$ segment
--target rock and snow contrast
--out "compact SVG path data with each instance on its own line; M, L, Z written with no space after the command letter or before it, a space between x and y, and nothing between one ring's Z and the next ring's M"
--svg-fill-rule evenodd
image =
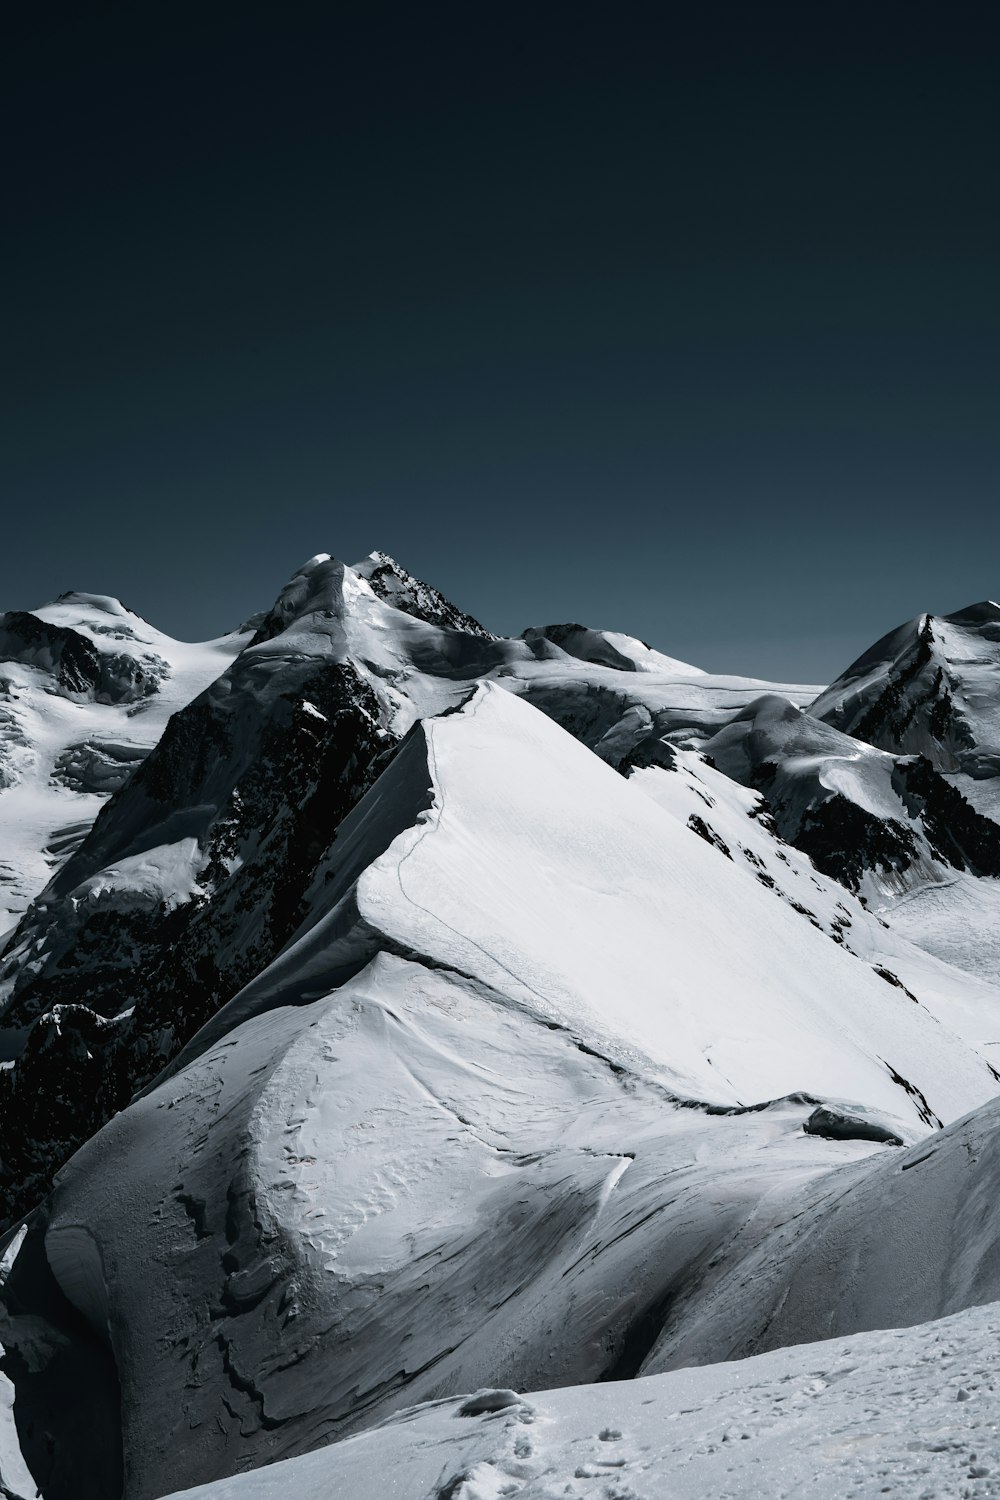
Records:
M421 1500L547 1497L1000 1495L994 1365L1000 1283L1000 892L999 609L985 604L888 635L830 688L709 675L625 634L564 623L501 638L380 552L352 568L319 553L244 630L196 647L171 641L114 601L76 593L32 613L2 616L4 829L10 931L0 963L0 1344L0 1493L21 1500L143 1500L190 1491L214 1500L336 1494Z
M109 795L121 788L162 735L169 716L199 694L234 659L251 635L235 633L195 646L170 639L112 598L73 592L35 611L0 614L0 782L3 840L0 856L0 943L11 932L27 905L83 838Z

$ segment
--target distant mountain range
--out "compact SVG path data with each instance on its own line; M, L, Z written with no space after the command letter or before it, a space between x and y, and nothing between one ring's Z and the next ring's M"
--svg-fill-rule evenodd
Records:
M999 1494L1000 1440L976 1428L1000 1294L995 1162L1000 1143L1000 607L990 602L898 627L825 688L711 675L619 633L563 622L500 638L383 553L350 567L320 553L239 631L197 646L170 640L116 600L82 593L0 618L0 1365L0 1495L25 1500L152 1500L196 1487L209 1500L348 1495L421 1500L574 1497ZM930 1345L948 1353L954 1399L929 1392L921 1364ZM891 1389L872 1409L872 1380Z

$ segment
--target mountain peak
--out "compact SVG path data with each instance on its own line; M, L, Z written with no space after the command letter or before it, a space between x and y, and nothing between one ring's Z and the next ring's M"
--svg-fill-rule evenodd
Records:
M338 617L342 610L342 597L346 566L327 553L318 553L312 557L297 571L280 592L272 608L261 619L249 646L255 646L272 639L287 629L291 624L307 615L323 612Z
M957 626L977 626L1000 623L1000 604L990 600L984 600L942 617L947 623Z
M393 607L433 625L458 630L488 639L494 639L493 635L477 620L454 604L436 588L415 577L384 551L376 550L352 567L352 571L367 582L377 596Z
M841 674L812 704L810 713L849 735L894 753L923 754L940 772L969 774L975 781L994 777L1000 764L1000 730L993 707L995 674L1000 663L1000 604L986 599L945 616L921 615L885 635Z

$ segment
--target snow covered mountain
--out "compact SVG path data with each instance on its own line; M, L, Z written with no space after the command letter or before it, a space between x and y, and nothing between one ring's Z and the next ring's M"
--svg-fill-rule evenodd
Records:
M141 743L111 796L78 790L94 823L26 906L0 965L0 1201L8 1228L2 1263L1 1368L13 1383L17 1443L0 1441L0 1486L27 1499L24 1463L46 1500L144 1500L208 1483L206 1494L658 1495L686 1449L709 1441L696 1422L641 1460L650 1410L712 1402L713 1453L737 1425L769 1432L769 1464L782 1460L771 1381L838 1384L855 1358L874 1373L911 1355L865 1331L959 1314L978 1359L996 1312L976 1307L1000 1298L996 1218L988 1183L1000 1125L1000 969L983 943L955 943L946 957L897 916L907 905L948 890L955 910L988 910L1000 869L1000 829L908 744L874 747L808 707L815 687L712 676L626 636L572 624L499 637L379 552L355 567L314 557L241 636L179 648L109 601L70 598L12 624L23 741L10 741L38 794L69 796L54 770L66 750L70 709L111 715L156 701L175 710ZM763 1355L757 1413L750 1413L732 1369L685 1373L681 1367ZM741 1460L711 1493L761 1494L759 1470ZM51 842L52 813L33 823L0 793L0 819ZM870 1339L817 1356L783 1347L836 1335ZM719 1470L698 1458L686 1495Z
M25 908L62 861L78 846L107 797L121 787L160 737L170 715L200 693L238 653L250 635L237 633L198 646L173 641L112 598L76 593L31 612L9 612L0 616L0 791L2 795L3 852L0 856L0 943L12 930Z
M936 769L961 775L967 795L974 791L973 783L995 783L1000 774L1000 713L996 693L997 674L1000 669L1000 605L987 600L941 618L925 614L889 633L852 664L812 705L811 713L854 737L888 750L924 755ZM989 790L986 810L996 810L995 787Z

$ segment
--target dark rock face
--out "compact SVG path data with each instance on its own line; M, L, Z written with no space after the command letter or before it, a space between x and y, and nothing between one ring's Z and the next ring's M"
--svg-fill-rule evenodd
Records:
M44 1211L29 1226L24 1247L4 1286L4 1307L0 1327L5 1351L0 1366L17 1387L15 1414L18 1438L27 1464L46 1500L110 1500L122 1493L124 1470L120 1414L121 1394L118 1373L107 1330L94 1327L60 1290L46 1255ZM88 1462L81 1464L79 1454L86 1453Z
M104 703L128 703L140 701L155 692L169 669L164 661L151 652L136 656L124 653L99 651L85 636L71 629L52 624L26 612L14 611L0 616L0 661L11 661L43 670L51 674L58 692L69 697L80 697Z
M805 1133L833 1140L864 1140L899 1146L904 1144L902 1138L887 1128L861 1116L827 1107L817 1107L808 1118L803 1127Z
M850 731L854 737L887 749L900 747L920 708L938 712L945 706L938 699L942 686L942 673L940 669L934 672L929 686L918 682L923 669L932 663L933 633L929 616L923 623L913 644L890 668L885 686L876 694L853 722ZM837 715L828 715L826 719L840 729L846 727L836 722ZM945 722L950 716L945 708Z
M847 669L817 700L811 711L827 723L853 737L893 753L923 754L938 771L962 772L979 779L1000 775L1000 746L989 743L988 720L977 717L976 702L1000 689L1000 607L987 601L945 617L927 616L886 636Z
M431 624L488 639L494 639L493 635L473 617L452 604L440 591L416 578L405 570L386 553L377 552L354 570L363 576L377 596L394 608Z
M807 854L818 869L856 893L866 873L872 871L880 875L899 875L908 870L918 856L918 845L913 831L903 821L883 820L839 794L834 794L813 808L808 809L797 828L784 834L790 842Z
M1000 827L978 812L921 756L901 758L893 769L891 782L911 820L880 818L836 792L808 808L798 821L782 817L776 765L761 765L756 783L775 809L782 836L809 856L818 869L856 893L867 871L884 876L903 875L921 856L921 835L933 856L953 868L979 875L1000 876Z
M8 1223L39 1200L60 1163L170 1062L192 1035L278 952L300 923L302 896L343 818L371 786L397 743L381 725L379 704L352 665L312 658L286 669L287 685L253 727L233 711L228 692L209 693L172 719L160 744L132 777L126 789L104 809L88 838L45 893L45 908L27 912L4 965L15 981L4 1025L32 1029L17 1065L0 1073L0 1217ZM77 913L69 896L93 866L93 848L114 847L115 822L125 828L158 824L197 836L200 868L195 897L170 908L161 902L80 903ZM53 941L39 963L21 962L34 925L51 932L51 923L68 925L63 941Z
M524 630L522 638L528 642L549 641L571 655L612 669L632 672L638 671L635 662L616 649L612 643L601 632L590 629L578 623L565 623Z
M979 876L1000 877L1000 828L990 819L976 812L955 787L935 772L929 761L921 755L898 762L893 774L893 786L910 815L918 821L934 853L944 862Z
M857 893L868 872L897 887L912 868L929 870L934 862L989 876L1000 870L1000 826L973 808L926 757L865 750L854 737L771 693L748 704L707 743L721 771L763 795L781 837L807 854L819 870Z

